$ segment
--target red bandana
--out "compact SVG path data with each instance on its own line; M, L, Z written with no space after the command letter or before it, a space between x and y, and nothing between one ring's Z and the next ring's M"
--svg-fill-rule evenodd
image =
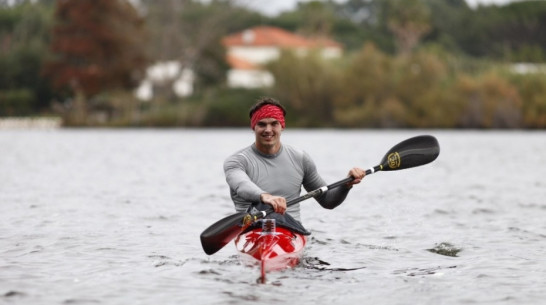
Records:
M253 115L251 119L251 128L254 129L255 125L261 120L265 118L273 118L280 122L281 126L285 129L285 120L282 109L274 105L267 104L256 111Z

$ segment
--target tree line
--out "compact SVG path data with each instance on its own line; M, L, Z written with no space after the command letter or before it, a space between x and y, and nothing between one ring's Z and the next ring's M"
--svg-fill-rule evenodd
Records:
M490 5L470 8L464 0L349 0L340 4L331 0L299 3L295 10L271 17L244 8L229 0L200 1L186 0L140 0L138 6L126 0L47 0L37 1L20 0L0 3L0 116L62 115L67 125L172 126L246 126L246 109L259 95L271 95L281 100L290 109L289 124L306 127L493 128L546 128L546 77L544 73L515 73L511 64L523 62L539 65L546 62L546 15L546 1L523 1L501 6ZM220 41L222 36L257 25L273 25L309 37L330 37L344 44L346 54L340 59L327 62L314 53L304 58L285 52L280 59L267 65L276 78L275 87L256 90L229 89L224 85L227 66ZM168 82L156 86L154 100L144 103L135 99L132 91L142 78L148 65L163 60L175 60L196 73L195 95L181 99L172 93Z

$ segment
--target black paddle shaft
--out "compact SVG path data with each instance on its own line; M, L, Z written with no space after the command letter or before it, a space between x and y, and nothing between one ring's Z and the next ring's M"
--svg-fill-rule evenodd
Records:
M346 184L355 179L352 176L331 184L327 186L317 189L306 194L302 196L287 202L287 206L290 206L310 198L313 198L318 196L325 192L325 191L333 189ZM366 175L369 175L378 171L381 170L381 164L370 169L366 170Z
M291 206L297 203L301 202L310 198L314 198L322 194L327 191L338 187L346 184L355 179L351 176L331 184L309 192L306 194L294 199L287 202L287 207ZM255 220L260 219L275 211L272 207L268 207L266 210L257 212L251 215ZM366 175L369 175L381 170L383 169L382 164L366 170Z

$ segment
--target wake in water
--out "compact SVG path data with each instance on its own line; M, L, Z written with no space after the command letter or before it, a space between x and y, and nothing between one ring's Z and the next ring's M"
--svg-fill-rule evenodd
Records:
M409 268L401 270L396 270L392 273L398 275L405 275L413 277L416 276L434 275L438 273L442 270L449 269L453 269L458 267L454 265L450 265L452 266L441 266L426 268Z

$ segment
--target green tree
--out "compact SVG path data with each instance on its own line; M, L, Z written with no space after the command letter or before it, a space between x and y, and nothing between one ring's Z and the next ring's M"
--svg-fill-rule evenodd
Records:
M339 92L335 99L335 104L336 108L335 115L336 120L340 125L345 126L380 127L399 127L403 123L404 107L400 102L392 93L392 82L391 78L392 64L392 60L385 54L376 48L374 44L368 43L352 58L351 57L342 74L342 79Z
M428 7L420 0L387 0L387 11L389 29L393 32L396 38L399 53L405 55L409 54L417 45L422 37L430 30L430 12Z
M408 56L390 56L378 50L373 45L368 44L350 61L343 73L343 79L339 96L336 100L336 119L341 125L348 126L379 127L451 127L455 125L462 107L458 101L453 85L455 72L447 65L442 57L430 51L422 50Z
M304 36L311 37L330 37L331 35L332 28L336 18L334 14L332 2L311 1L307 3L299 3L298 8L302 13L302 18L299 30Z
M544 34L546 31L546 2L542 1L526 1L518 3L512 3L503 7L494 8L498 13L499 17L496 23L492 24L491 37L495 44L499 46L498 49L502 51L502 55L505 59L512 60L539 62L544 62L546 59L546 38Z
M388 53L394 53L396 48L392 33L388 28L386 15L387 9L387 2L383 0L348 0L341 3L336 6L336 13L338 17L333 27L332 36L336 39L344 43L348 50L358 52L365 42L371 42L381 50Z
M463 46L460 45L460 40L462 36L467 35L468 27L467 16L471 15L472 11L465 0L425 0L426 3L430 10L431 31L424 36L423 41L425 43L431 43L439 45L450 51L452 53L463 53Z
M51 7L40 2L38 3L23 2L19 4L0 6L0 115L30 115L38 112L47 111L52 94L47 80L42 77L40 71L47 52L47 46L52 12Z
M505 60L541 61L545 61L546 39L542 34L546 29L546 1L518 1L503 5L481 5L474 9L470 9L462 0L425 0L431 9L432 31L426 37L427 42L439 43L453 51L460 51L465 54L476 57L485 57Z
M443 122L448 122L450 113L448 105L441 103L445 100L441 94L447 91L445 87L449 87L449 81L447 78L449 74L447 67L438 57L428 52L420 51L405 57L397 57L393 59L393 72L391 76L393 80L393 90L396 96L403 104L406 110L404 120L407 126L420 127L424 127L437 126Z
M495 73L490 72L484 75L473 77L462 75L459 78L456 88L465 106L460 118L460 126L468 128L516 128L521 126L522 122L522 99L516 87L508 82L507 79L501 77Z
M336 70L333 62L323 59L318 53L312 52L305 56L298 55L291 51L284 51L278 60L269 64L268 67L275 79L275 85L273 90L273 94L283 101L285 101L298 118L296 124L300 126L327 126L333 124L333 101L338 92L339 84L339 72Z
M534 73L536 74L514 75L511 78L512 82L517 87L522 99L524 102L522 106L523 126L527 128L546 128L546 76L542 73Z

